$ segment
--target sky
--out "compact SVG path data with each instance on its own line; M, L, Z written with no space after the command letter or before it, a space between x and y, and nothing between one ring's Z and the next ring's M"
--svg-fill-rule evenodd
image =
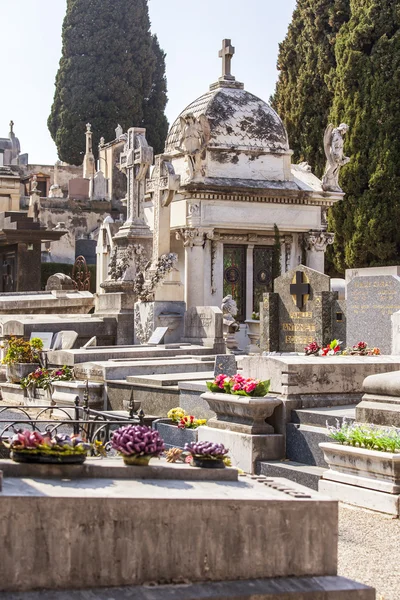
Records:
M216 81L221 74L221 59L217 58L224 38L230 38L236 50L232 63L232 73L238 81L244 82L246 90L267 101L274 90L278 74L276 68L279 42L284 39L297 0L202 0L195 2L188 0L149 0L149 6L152 32L157 34L161 46L166 53L166 62L169 100L166 111L170 124L189 103L207 91L210 83ZM2 82L0 92L0 138L8 135L10 119L14 121L14 131L20 140L22 152L28 152L30 164L53 164L57 159L57 152L47 128L47 121L54 95L54 84L61 52L61 30L66 8L66 0L0 0L0 23L2 54Z

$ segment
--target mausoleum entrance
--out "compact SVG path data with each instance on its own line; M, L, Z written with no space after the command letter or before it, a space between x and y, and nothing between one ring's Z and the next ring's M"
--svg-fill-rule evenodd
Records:
M269 246L224 244L223 257L223 293L224 297L230 294L235 301L238 309L237 320L242 322L251 317L253 312L257 312L264 293L272 292L272 286L273 276L272 272L273 254L273 247Z

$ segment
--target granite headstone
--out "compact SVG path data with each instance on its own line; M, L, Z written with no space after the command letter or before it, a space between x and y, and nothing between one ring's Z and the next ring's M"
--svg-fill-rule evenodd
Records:
M160 344L163 340L168 330L168 327L157 327L152 334L147 343L149 345L156 345Z
M216 355L215 359L214 370L214 378L218 375L223 374L227 375L230 377L234 376L237 372L237 368L236 359L234 355L230 354L223 354L221 355Z
M368 276L362 275L351 278L347 285L347 345L353 345L365 340L370 347L378 347L382 354L392 354L392 314L400 310L400 276L383 274Z
M225 343L223 339L223 315L220 308L212 306L199 306L192 307L185 313L184 330L184 337L182 341L209 347L214 347L217 352L225 352Z
M343 320L342 309L337 313L337 292L330 292L330 278L326 275L302 265L292 269L274 280L274 293L264 294L263 301L260 305L261 335L261 350L272 352L304 352L304 347L315 340L321 345L326 345L334 338L337 330L337 319Z

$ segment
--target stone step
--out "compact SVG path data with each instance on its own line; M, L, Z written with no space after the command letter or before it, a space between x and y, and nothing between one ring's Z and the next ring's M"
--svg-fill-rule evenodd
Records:
M166 371L170 374L201 373L212 371L214 367L214 361L208 361L193 359L184 359L166 359L134 361L127 360L123 361L108 361L81 363L75 366L74 370L76 378L80 380L105 381L127 379L129 382L131 376L147 376L159 374L165 377ZM204 374L201 378L205 378Z
M212 380L214 376L213 371L196 372L189 372L170 374L158 374L146 376L129 376L126 378L128 383L133 383L137 385L150 385L153 387L176 386L182 381L195 381Z
M323 467L328 468L323 456L323 452L319 447L319 443L330 441L327 428L310 425L300 425L293 423L288 423L286 427L286 456L289 460L308 465Z
M132 360L144 360L158 358L172 358L194 356L215 356L215 352L213 348L192 345L183 347L175 348L139 346L122 347L114 346L98 348L95 347L66 350L49 351L48 356L49 364L73 366L80 363L89 362L97 362L120 359Z
M336 420L342 421L345 416L348 421L354 422L355 418L355 404L349 405L326 407L291 410L291 420L293 423L309 425L314 425L322 427L326 427L326 423L333 426L336 426Z
M283 477L312 489L318 491L318 483L323 473L326 469L322 467L314 466L309 465L292 461L284 460L286 461L259 461L256 468L258 474L274 477Z

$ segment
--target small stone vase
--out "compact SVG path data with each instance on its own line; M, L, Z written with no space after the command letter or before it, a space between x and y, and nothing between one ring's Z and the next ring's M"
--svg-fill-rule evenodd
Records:
M151 455L137 456L139 455L129 455L125 456L124 454L123 459L125 465L132 466L132 465L137 466L148 466L149 462L152 457Z
M11 383L20 383L20 381L28 375L36 370L40 366L39 363L12 363L6 365L6 373L7 381Z

